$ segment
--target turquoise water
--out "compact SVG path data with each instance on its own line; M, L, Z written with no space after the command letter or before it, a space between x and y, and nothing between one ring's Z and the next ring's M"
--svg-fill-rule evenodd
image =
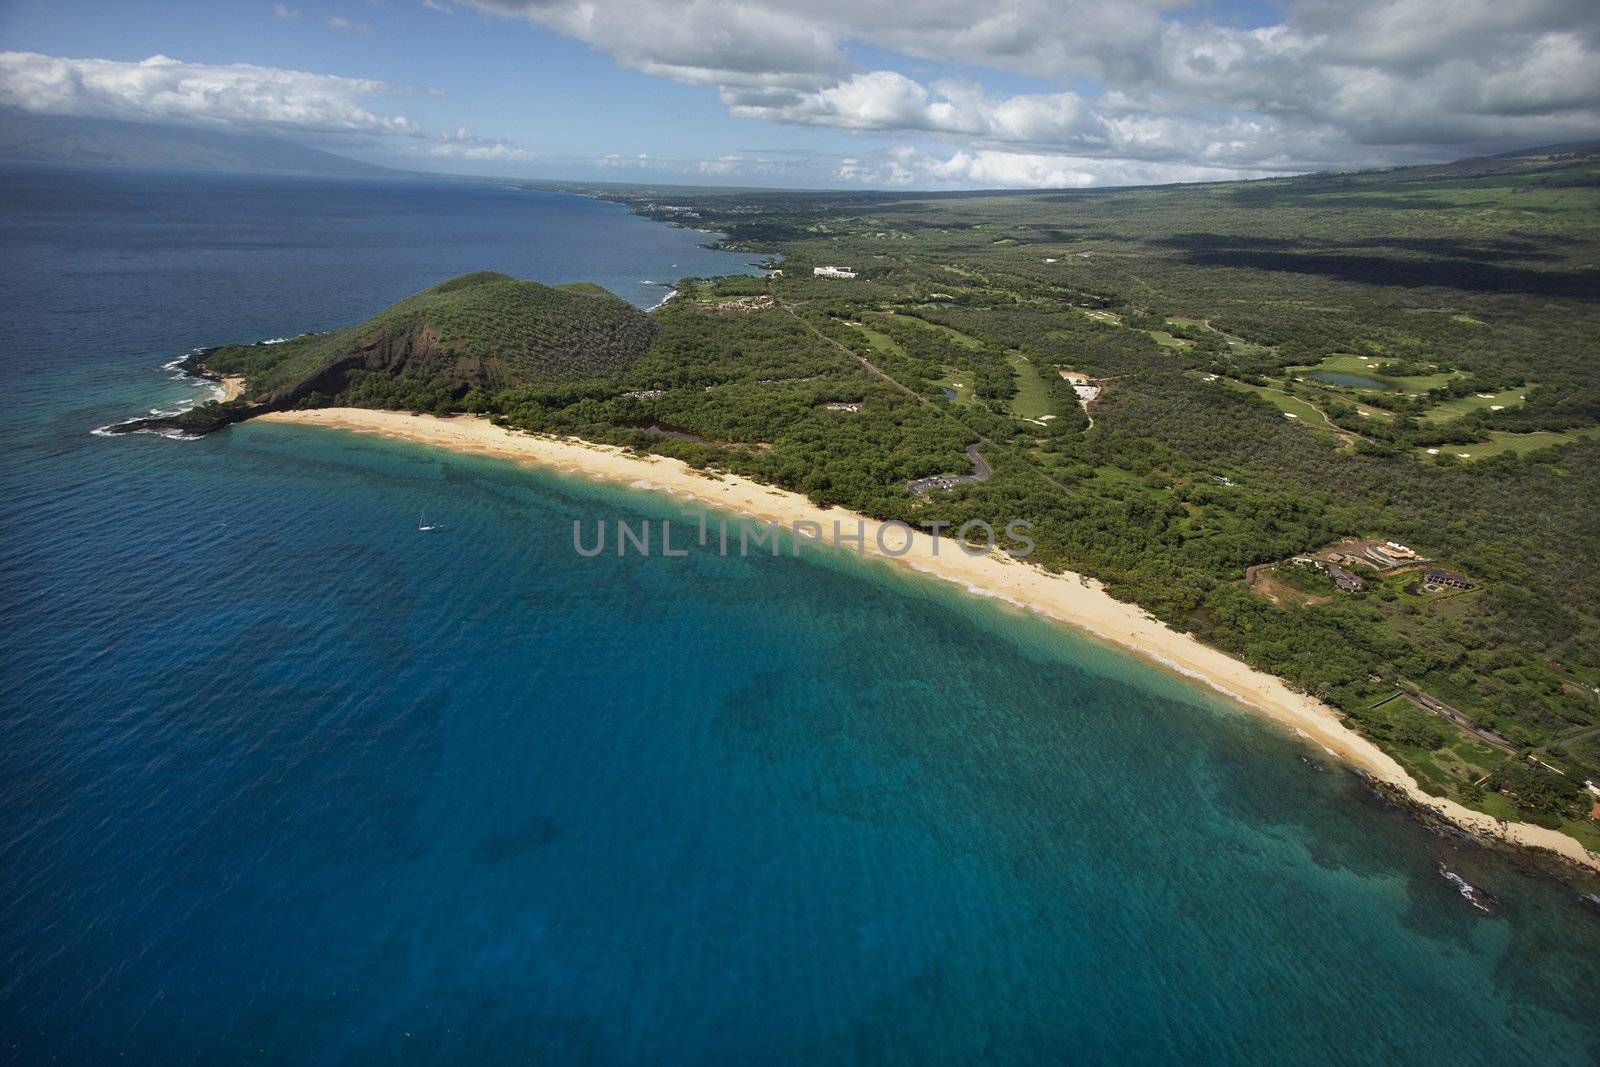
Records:
M409 211L383 210L386 186L272 181L31 170L9 175L0 240L7 407L0 585L0 1060L85 1062L961 1062L1073 1061L1593 1062L1600 1048L1600 925L1567 887L1428 834L1294 741L1193 687L1102 646L950 586L851 560L574 557L571 521L678 514L671 502L498 462L308 428L248 424L198 442L90 437L88 428L184 396L157 368L192 345L333 325L469 266L582 277L587 250L631 239L640 259L612 278L660 275L696 235L650 227L660 260L630 218L603 205L467 186L408 187ZM1505 901L1493 917L1474 911L1434 869L1439 857ZM193 228L167 239L179 203ZM441 530L415 532L422 508Z

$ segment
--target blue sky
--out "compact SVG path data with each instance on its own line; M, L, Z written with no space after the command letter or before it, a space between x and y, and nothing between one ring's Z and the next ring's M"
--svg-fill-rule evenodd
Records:
M1600 23L1590 3L1564 0L1305 0L1295 3L1184 4L1150 0L1015 0L981 8L953 0L780 3L776 0L416 0L207 4L25 3L0 6L0 105L52 113L108 116L271 134L393 166L519 176L794 186L978 187L1112 184L1233 177L1455 157L1475 152L1600 136Z

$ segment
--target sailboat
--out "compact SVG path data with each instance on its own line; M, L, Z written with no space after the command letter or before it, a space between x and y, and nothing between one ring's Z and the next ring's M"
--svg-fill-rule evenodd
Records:
M417 528L419 532L425 532L434 530L438 528L438 524L432 524L428 523L424 510L419 517L419 523Z

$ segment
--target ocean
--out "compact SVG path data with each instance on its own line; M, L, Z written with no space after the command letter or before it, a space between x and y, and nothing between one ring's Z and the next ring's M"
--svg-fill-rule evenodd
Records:
M346 325L445 277L480 268L548 281L593 280L646 307L678 276L750 270L748 258L701 248L705 235L658 225L592 200L464 182L382 182L13 166L0 172L0 382L5 400L0 580L0 1063L431 1062L1593 1062L1600 1057L1600 918L1556 879L1428 832L1315 750L1196 686L1062 628L939 582L853 559L575 556L571 521L680 515L672 501L499 462L307 427L244 424L196 442L91 435L93 427L209 395L162 366L194 347ZM1441 861L1503 902L1480 913L1438 871Z

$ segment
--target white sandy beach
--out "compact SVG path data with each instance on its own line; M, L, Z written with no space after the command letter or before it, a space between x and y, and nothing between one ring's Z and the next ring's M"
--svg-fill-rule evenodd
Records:
M1501 823L1490 816L1424 793L1395 760L1342 723L1335 709L1156 620L1137 607L1112 598L1093 580L1070 573L1055 575L999 554L971 557L948 539L938 541L919 531L905 555L884 558L960 585L979 595L999 597L1134 652L1148 660L1196 680L1291 729L1333 755L1406 792L1414 800L1471 831L1532 847L1546 849L1600 871L1600 857L1561 832L1521 823ZM482 417L460 416L447 419L376 410L345 408L273 413L257 417L262 421L317 426L388 436L463 451L525 461L605 481L663 492L793 528L796 521L812 521L830 532L836 520L852 530L859 515L818 507L802 496L728 474L711 477L673 459L631 454L616 448L574 440L531 435L499 428ZM865 518L867 553L880 555L874 534L880 523ZM893 525L886 533L886 542L897 551L904 543L904 529Z

